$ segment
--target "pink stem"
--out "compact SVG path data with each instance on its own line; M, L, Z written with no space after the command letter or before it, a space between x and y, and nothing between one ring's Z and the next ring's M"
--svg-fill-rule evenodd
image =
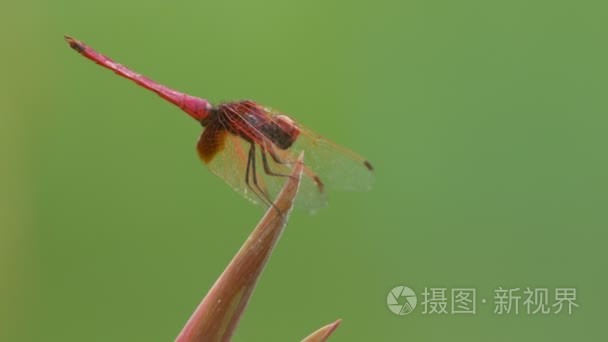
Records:
M122 65L115 62L111 59L99 53L85 44L65 35L65 39L71 47L85 57L104 67L113 71L117 74L133 81L137 84L156 93L166 100L178 106L193 118L198 121L205 120L209 115L211 109L211 105L207 100L191 96L166 87L142 75L137 73Z

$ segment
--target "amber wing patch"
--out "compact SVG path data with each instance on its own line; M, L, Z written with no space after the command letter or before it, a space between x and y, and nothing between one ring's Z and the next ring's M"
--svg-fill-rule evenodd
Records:
M199 139L197 145L197 149L200 159L206 164L212 161L215 156L224 149L227 135L227 131L220 125L215 124L207 127L203 132Z

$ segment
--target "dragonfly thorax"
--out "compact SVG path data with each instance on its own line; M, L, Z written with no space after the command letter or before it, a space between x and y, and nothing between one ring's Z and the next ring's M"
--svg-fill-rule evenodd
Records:
M212 110L208 118L201 120L202 126L211 125L213 121L218 121L229 133L240 136L247 141L263 145L267 142L270 142L280 149L285 150L291 147L297 139L300 133L300 129L292 119L284 115L278 115L268 108L263 107L252 101L246 100L222 104Z

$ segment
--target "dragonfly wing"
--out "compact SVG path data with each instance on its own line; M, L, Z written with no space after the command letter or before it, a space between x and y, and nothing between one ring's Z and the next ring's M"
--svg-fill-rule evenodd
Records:
M361 156L352 151L329 140L299 125L301 133L297 140L292 147L293 151L306 150L306 165L317 174L329 190L336 189L352 191L363 191L370 190L374 181L374 174L372 164Z
M248 187L245 179L248 156L248 147L241 142L234 141L235 137L230 134L221 124L213 124L205 128L198 140L197 147L197 151L200 159L209 169L213 173L223 180L236 191L253 202L259 204L260 200Z
M310 212L314 212L321 208L326 206L328 201L325 184L316 172L309 165L308 161L309 155L309 151L305 149L293 149L281 150L276 148L276 146L271 146L266 149L268 155L274 154L276 158L267 157L269 168L274 172L284 174L289 174L291 170L297 161L301 152L304 152L304 163L303 172L297 197L295 201L295 207L306 210ZM270 178L269 174L265 174L265 178Z
M276 144L291 133L284 131L282 135L277 129L281 129L281 124L276 125L273 130L263 129L264 125L279 119L272 111L249 101L232 104L230 111L230 115L224 116L225 124L232 127L242 127L251 141L254 141L256 146L254 164L258 182L262 183L270 197L274 199L283 186L287 176L291 174L292 169L298 161L300 153L304 151L304 160L303 173L297 198L294 206L313 212L327 204L327 198L324 186L314 169L307 166L307 162L309 151L304 148L282 148ZM255 120L251 120L246 117L252 113L256 114ZM282 138L272 137L273 133Z
M234 134L229 133L221 123L209 125L202 133L197 144L197 151L201 160L212 172L223 180L235 190L253 203L265 206L269 206L278 194L285 179L276 179L265 174L261 157L263 151L256 145L254 151L254 158L250 158L251 143Z
M372 165L362 157L349 150L311 132L302 130L302 132L294 144L286 150L276 150L276 153L283 162L282 164L272 163L273 167L282 172L287 172L295 163L300 153L304 151L304 164L303 175L299 191L295 203L297 207L314 212L328 204L328 193L335 189L353 191L365 191L370 189L374 181L374 175Z
M279 192L301 153L304 152L304 162L303 175L295 205L314 212L327 204L327 189L364 190L371 188L374 178L371 164L359 155L320 136L296 123L290 124L292 120L283 115L249 101L225 105L222 119L208 125L198 142L197 148L201 159L212 171L245 197L258 204L270 205ZM275 125L268 126L268 121L275 121ZM229 132L239 132L238 136ZM293 142L286 139L292 136Z
M231 134L221 126L212 125L207 127L201 135L197 144L197 151L200 158L210 171L222 179L236 191L252 202L264 206L270 206L272 202L278 195L297 160L294 154L289 151L278 150L266 143L255 144L254 156L249 163L249 155L252 144L238 136ZM326 199L325 192L320 190L313 172L305 166L296 205L309 211L314 211L326 205ZM266 144L266 148L260 148Z

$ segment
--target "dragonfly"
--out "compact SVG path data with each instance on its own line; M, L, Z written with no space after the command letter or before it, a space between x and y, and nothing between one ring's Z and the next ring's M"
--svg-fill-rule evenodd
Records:
M179 107L202 126L203 130L196 145L199 158L208 168L244 197L257 204L272 206L272 201L278 194L301 152L305 153L302 178L296 202L297 207L305 208L313 212L327 204L327 189L362 190L370 189L373 179L373 166L369 161L351 150L330 141L303 126L287 115L250 100L241 100L223 103L213 106L209 101L174 90L158 83L116 62L93 49L81 41L65 36L68 45L83 56L146 89L150 90L169 102Z

